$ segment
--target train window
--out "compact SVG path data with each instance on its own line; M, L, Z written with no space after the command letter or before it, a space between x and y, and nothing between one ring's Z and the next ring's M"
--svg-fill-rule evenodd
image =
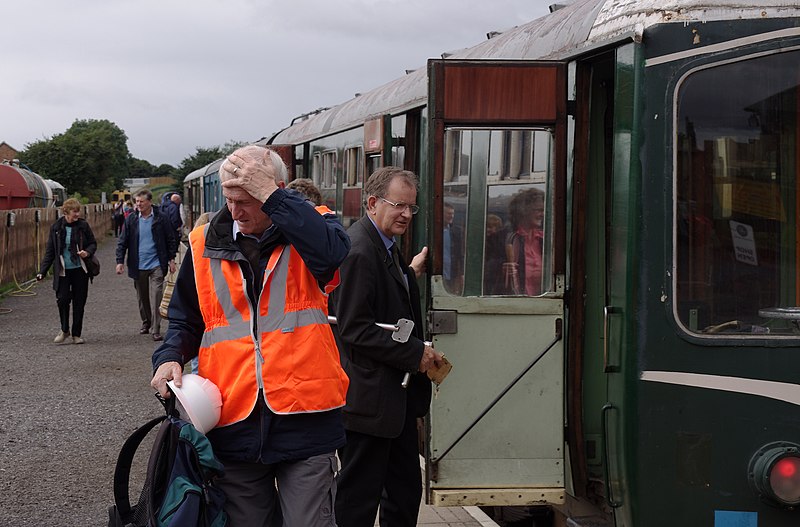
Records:
M319 190L323 200L323 204L332 210L336 210L336 186L337 182L336 175L336 150L330 150L332 151L318 152L313 155L311 173L312 171L312 180Z
M682 326L692 332L704 335L800 335L800 239L797 232L800 196L797 150L800 137L798 70L800 66L800 52L792 51L709 67L688 75L680 86L677 99L676 118L675 289L674 309ZM725 90L720 92L719 79L725 79Z
M391 152L392 160L391 165L403 168L405 163L405 141L406 119L405 115L392 117L391 125L393 133Z
M381 155L379 154L367 155L366 165L366 169L367 167L366 173L370 175L379 168L381 168Z
M345 149L344 166L344 172L345 176L344 185L346 187L361 187L363 182L363 164L362 162L363 150L361 146L358 146Z
M311 174L311 178L315 185L319 188L321 185L322 161L322 157L321 153L315 153L312 158Z
M443 228L443 282L449 294L460 295L467 291L480 291L483 295L537 296L553 289L548 255L551 251L550 219L552 194L549 190L553 142L551 129L464 130L455 128L445 131ZM476 258L467 246L482 244L482 258ZM465 284L471 275L481 280L479 284ZM480 272L470 272L469 267L480 267ZM470 213L480 215L470 221L467 203Z
M346 228L361 217L361 207L363 180L363 170L364 166L363 157L363 146L358 146L345 149L344 164L343 198L342 209L342 223Z
M321 189L336 189L336 151L322 152L322 168L320 186Z

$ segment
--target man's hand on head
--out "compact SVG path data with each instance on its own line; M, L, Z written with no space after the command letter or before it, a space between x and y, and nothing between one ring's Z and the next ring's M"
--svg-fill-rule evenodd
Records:
M274 167L269 163L265 164L259 161L242 157L232 153L220 167L220 179L223 188L240 187L249 194L263 203L278 187L275 180Z

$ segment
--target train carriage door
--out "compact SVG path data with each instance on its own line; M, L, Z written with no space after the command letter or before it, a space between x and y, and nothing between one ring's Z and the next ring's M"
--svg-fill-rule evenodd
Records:
M453 363L453 369L434 394L430 415L426 473L428 500L437 505L521 505L541 503L563 504L565 480L564 429L564 366L562 337L565 244L564 211L566 160L566 66L557 62L433 60L429 62L430 139L433 177L427 190L432 197L432 266L429 328L435 347Z
M268 144L267 148L276 152L280 156L287 168L287 183L297 178L295 165L294 146L290 145Z

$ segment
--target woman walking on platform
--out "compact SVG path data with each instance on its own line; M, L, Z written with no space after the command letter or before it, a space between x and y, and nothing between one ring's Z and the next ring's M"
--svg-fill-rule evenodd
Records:
M85 303L88 296L89 277L83 259L92 257L97 247L95 237L88 223L79 217L81 206L80 202L72 198L65 201L61 208L63 214L51 227L44 256L36 280L41 281L52 264L53 267L53 287L55 291L60 318L61 330L54 339L54 343L64 343L71 335L73 344L82 344L86 341L81 337ZM73 321L70 329L69 314L70 302L73 306Z

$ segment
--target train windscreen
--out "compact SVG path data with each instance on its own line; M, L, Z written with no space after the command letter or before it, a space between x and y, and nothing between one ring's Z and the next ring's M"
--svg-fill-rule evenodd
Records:
M704 335L800 335L800 242L797 231L800 197L797 154L800 138L798 117L800 52L792 51L720 64L691 72L681 84L676 99L676 200L674 212L675 264L675 308L679 322L688 331Z

